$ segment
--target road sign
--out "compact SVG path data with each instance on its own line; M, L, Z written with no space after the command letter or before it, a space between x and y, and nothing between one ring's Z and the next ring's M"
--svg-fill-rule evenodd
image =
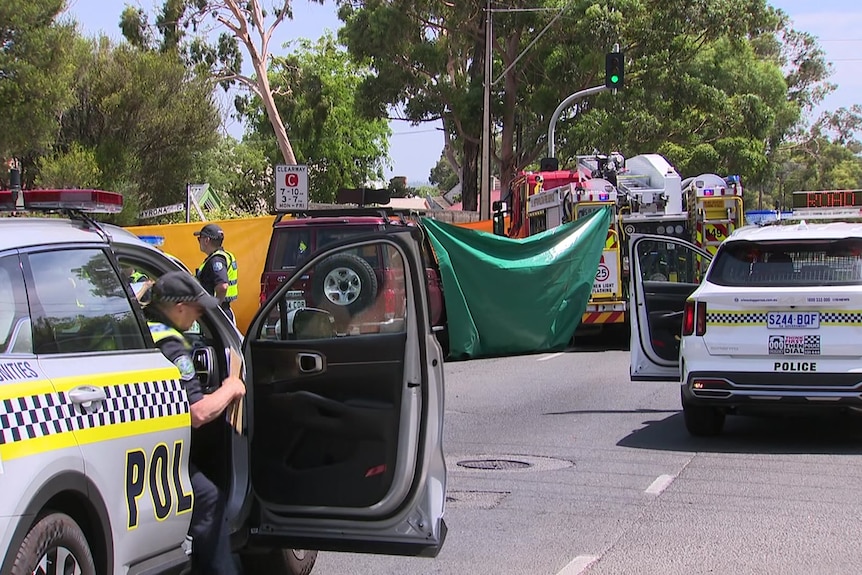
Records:
M183 203L174 204L141 211L139 215L141 219L151 218L163 215L184 211L185 207Z
M275 211L303 210L308 208L308 172L307 165L276 165L275 176Z

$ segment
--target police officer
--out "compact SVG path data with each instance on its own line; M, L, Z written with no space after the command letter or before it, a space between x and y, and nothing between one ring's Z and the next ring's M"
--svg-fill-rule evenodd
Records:
M153 339L165 356L179 368L183 385L189 401L192 427L197 428L218 418L228 406L246 393L244 383L237 377L228 376L212 394L204 394L193 363L190 344L182 332L189 330L207 308L215 308L219 301L206 293L198 282L186 272L177 271L167 273L160 277L151 288L151 300L144 310ZM193 568L199 573L208 575L237 574L238 570L232 560L226 519L224 515L224 499L218 488L191 461L189 468L194 496L194 505L189 533L192 539L192 552Z
M207 256L196 272L196 277L207 292L217 298L221 307L232 321L235 321L230 303L238 297L238 282L237 263L234 255L223 248L224 232L217 224L209 223L193 234L198 238L200 250Z

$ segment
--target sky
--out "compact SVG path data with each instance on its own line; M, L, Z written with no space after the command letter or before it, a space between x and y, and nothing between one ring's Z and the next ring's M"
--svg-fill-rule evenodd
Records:
M862 103L862 3L857 0L770 0L771 4L787 13L793 21L795 29L813 34L817 38L834 70L830 80L839 87L829 95L818 110L832 110ZM391 166L385 173L386 179L396 176L406 176L410 185L427 184L430 171L439 159L443 146L443 138L439 122L411 126L408 122L395 120L391 124L390 154ZM69 15L79 23L83 33L91 37L102 33L118 41L122 38L117 24L125 4L140 6L150 15L154 15L162 0L67 0ZM293 0L294 20L281 24L272 44L271 51L276 52L288 41L301 37L316 40L328 30L334 33L340 26L334 3L329 0L323 5L303 0ZM228 132L237 137L242 135L242 126L234 122L227 126Z

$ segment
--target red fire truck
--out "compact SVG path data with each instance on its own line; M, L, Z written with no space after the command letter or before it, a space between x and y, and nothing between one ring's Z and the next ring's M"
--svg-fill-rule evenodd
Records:
M643 154L626 159L619 154L579 156L576 169L539 172L523 172L514 180L506 200L496 205L495 221L501 222L509 215L509 227L502 232L513 238L527 237L570 221L586 217L603 206L612 206L615 215L609 228L606 243L596 275L591 298L583 315L580 329L626 324L628 320L628 264L625 246L628 236L637 232L683 238L714 252L720 242L743 222L742 187L737 176L723 178L713 174L704 174L683 180L669 162L659 154ZM668 257L657 255L654 274L661 274L661 257Z

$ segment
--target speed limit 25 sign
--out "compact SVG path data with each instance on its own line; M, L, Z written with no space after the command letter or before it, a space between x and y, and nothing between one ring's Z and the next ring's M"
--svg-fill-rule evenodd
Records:
M275 165L275 211L303 210L308 208L308 172L307 165Z

